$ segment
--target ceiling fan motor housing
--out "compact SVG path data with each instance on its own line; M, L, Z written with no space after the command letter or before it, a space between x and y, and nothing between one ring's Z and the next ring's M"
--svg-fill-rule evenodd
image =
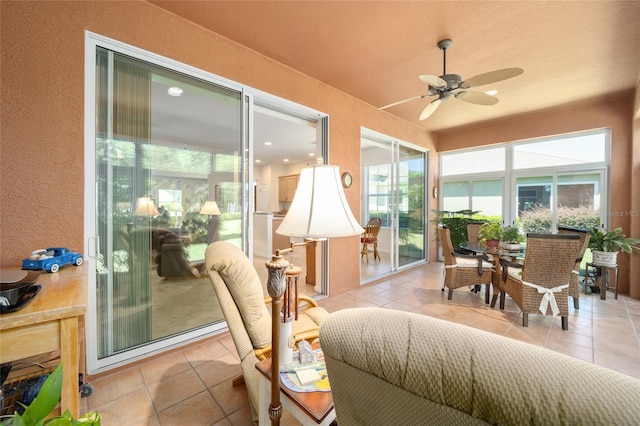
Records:
M447 74L440 76L447 84L446 90L453 90L457 88L462 81L462 77L460 75L456 74Z

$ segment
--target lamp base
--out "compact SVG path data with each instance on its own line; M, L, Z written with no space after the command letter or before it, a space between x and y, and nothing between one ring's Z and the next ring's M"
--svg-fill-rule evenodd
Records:
M280 357L280 364L281 368L288 366L293 363L293 348L295 343L293 334L292 333L292 317L286 322L279 321L280 329L279 349Z

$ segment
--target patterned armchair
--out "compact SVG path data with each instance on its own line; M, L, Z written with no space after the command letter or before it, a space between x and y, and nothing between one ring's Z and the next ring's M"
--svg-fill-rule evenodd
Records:
M258 420L257 410L259 406L259 376L254 364L271 356L271 316L266 303L270 298L265 298L260 279L252 263L239 248L227 242L219 241L208 245L205 254L206 270L213 286L241 362L241 366L250 401L254 423ZM293 323L293 335L296 343L302 340L312 341L317 338L319 328L328 314L326 310L318 306L314 300L300 295L299 300L302 305L298 317Z

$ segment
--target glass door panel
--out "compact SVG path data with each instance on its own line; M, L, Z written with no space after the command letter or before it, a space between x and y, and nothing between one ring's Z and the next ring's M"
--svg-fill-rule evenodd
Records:
M424 153L407 147L400 146L397 178L398 198L398 266L403 266L425 259L425 159Z
M240 93L99 47L96 56L96 233L99 237L96 277L96 301L98 336L97 359L106 359L164 339L222 322L223 318L210 282L203 270L204 251L209 241L226 240L242 247L243 236L242 197L242 109ZM200 214L206 201L216 201L217 211Z
M363 227L371 218L381 218L382 224L377 240L377 249L381 259L377 263L370 254L368 263L365 256L361 257L361 282L366 282L412 264L426 260L425 192L426 182L426 153L402 143L377 134L370 136L367 130L361 141L362 181L362 223ZM362 251L366 250L363 244Z
M361 279L366 280L376 276L391 273L393 260L396 256L395 235L393 209L395 197L395 189L393 183L392 152L389 146L379 142L362 138L361 155L363 166L362 181L363 189L362 193L361 224L364 228L369 219L376 218L381 218L381 226L377 238L377 248L380 258L379 262L372 260L373 256L369 253L369 262L366 261L366 256L361 256ZM361 244L362 251L369 249Z

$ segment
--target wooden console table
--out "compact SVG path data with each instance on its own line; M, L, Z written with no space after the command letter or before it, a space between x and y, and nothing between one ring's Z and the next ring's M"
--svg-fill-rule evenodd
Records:
M61 413L68 409L73 418L78 418L80 401L79 386L79 373L80 353L84 353L80 348L80 341L84 339L79 331L87 306L87 289L88 281L86 272L82 266L78 267L70 265L55 273L42 272L35 284L42 287L38 295L27 305L19 311L0 315L0 363L9 362L53 351L60 350L61 361L63 365L63 382L61 398Z

